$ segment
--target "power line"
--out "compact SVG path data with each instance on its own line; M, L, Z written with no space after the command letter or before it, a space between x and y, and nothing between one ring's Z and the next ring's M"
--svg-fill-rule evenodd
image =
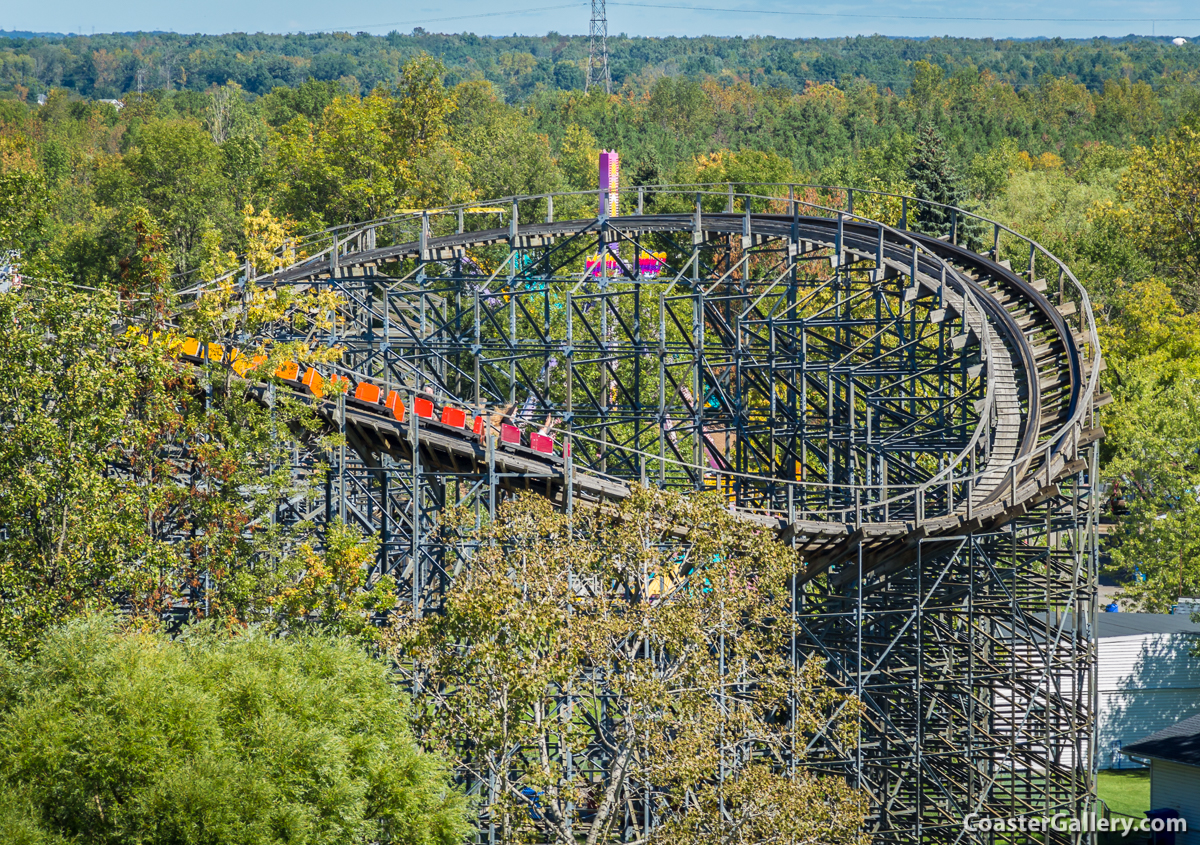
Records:
M319 32L361 30L395 26L404 26L460 20L465 20L503 16L514 16L523 15L546 11L580 7L579 2L512 10L416 20L409 20L369 24L347 25L319 28L310 31Z
M1069 18L1035 17L969 16L891 14L872 11L868 16L877 18L923 20L997 22L1111 23L1124 22L1143 23L1152 19L1148 16L1133 18ZM724 7L712 7L675 4L637 3L617 2L610 0L612 5L645 8L673 9L700 12L713 12L810 17L863 18L868 15L862 13L823 12L791 10L770 10ZM1170 18L1154 14L1153 20L1167 22L1200 22L1200 18Z
M749 8L717 7L676 4L620 2L618 0L592 0L592 26L602 24L602 31L589 33L592 39L600 34L602 47L606 55L607 20L604 7L607 2L617 6L711 12L798 17L863 18L865 13L834 12L802 10L774 10ZM890 14L871 10L870 17L890 19L994 22L1118 23L1143 23L1148 20L1177 23L1200 21L1200 17L1166 17L1161 15L1115 18L977 16ZM565 3L553 5L464 15L368 24L350 25L322 28L316 31L345 31L485 18L523 15L579 7L580 3Z

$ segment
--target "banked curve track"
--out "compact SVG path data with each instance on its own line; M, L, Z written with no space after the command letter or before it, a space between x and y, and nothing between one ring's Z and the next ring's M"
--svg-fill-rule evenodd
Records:
M652 214L528 224L426 237L386 246L365 245L368 223L325 252L256 281L260 284L321 285L336 277L371 278L415 299L425 285L424 304L445 304L436 278L394 281L378 274L389 265L458 262L475 250L506 246L515 250L552 250L560 243L599 238L620 244L663 234L691 237L697 247L739 237L749 248L799 256L843 254L842 268L865 262L868 274L904 280L904 299L938 298L941 311L959 312L965 332L953 341L981 347L988 394L969 445L957 457L963 463L907 490L891 488L873 504L842 495L844 505L799 517L767 502L735 508L744 518L772 527L797 547L806 562L803 581L821 575L861 552L864 567L832 578L839 585L877 571L882 575L912 559L913 538L951 537L991 529L1059 494L1058 481L1081 470L1080 452L1102 435L1091 414L1100 362L1094 332L1070 326L1066 317L1079 313L1074 298L1052 303L1045 293L1047 282L1013 270L1009 263L930 236L896 230L852 215L824 216L705 212ZM425 467L458 471L488 468L510 490L523 486L561 501L569 473L574 499L588 504L626 497L630 482L575 460L570 472L561 445L553 455L499 440L497 402L480 403L435 384L440 401L487 414L493 448L470 427L458 428L420 419L419 452ZM412 414L403 423L381 404L350 400L344 414L348 441L364 458L386 454L405 461L413 459ZM424 329L415 321L390 328L395 339L422 346ZM710 304L704 315L719 337L723 318ZM356 382L383 382L351 367L339 369ZM721 459L721 444L705 433L705 449ZM331 424L339 412L333 401L319 403ZM538 273L524 273L508 280L513 285L525 284ZM675 287L709 284L681 277ZM563 413L548 402L537 413ZM710 473L729 482L737 472ZM633 281L615 274L610 283ZM412 383L405 396L419 395Z

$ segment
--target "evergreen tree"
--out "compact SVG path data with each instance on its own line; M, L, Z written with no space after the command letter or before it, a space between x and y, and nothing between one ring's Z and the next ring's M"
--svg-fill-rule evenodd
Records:
M951 220L950 210L939 206L961 206L964 195L960 185L960 178L945 150L945 142L934 126L927 123L922 126L918 133L916 146L907 171L907 178L912 183L916 197L939 205L923 206L916 213L917 227L928 234L941 235L949 233Z

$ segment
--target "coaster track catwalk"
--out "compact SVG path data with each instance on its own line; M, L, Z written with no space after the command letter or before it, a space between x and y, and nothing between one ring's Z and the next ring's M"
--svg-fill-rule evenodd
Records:
M349 448L333 456L324 501L290 504L289 519L323 521L337 514L382 538L377 571L394 576L411 613L436 613L440 596L467 561L435 540L438 513L455 504L485 515L514 490L534 490L564 507L596 507L625 497L634 483L721 491L740 517L771 527L798 552L798 655L823 655L832 678L866 705L860 742L849 756L817 738L808 750L807 764L851 778L871 796L870 832L877 842L988 841L962 830L963 817L1083 812L1092 800L1096 544L1097 378L1102 365L1088 296L1066 267L1034 242L963 210L938 207L942 231L922 231L934 207L913 199L843 189L713 185L638 188L636 214L595 216L597 193L525 197L404 215L324 232L305 243L310 256L255 282L334 290L344 303L335 329L315 340L345 349L341 361L324 372L350 378L355 388L346 398L313 397L331 428L344 433ZM640 840L653 820L630 809L620 836ZM892 227L854 212L855 198L899 223ZM312 393L301 368L283 374L296 392ZM1049 841L1077 841L1079 834L1051 833ZM248 264L235 279L255 277Z

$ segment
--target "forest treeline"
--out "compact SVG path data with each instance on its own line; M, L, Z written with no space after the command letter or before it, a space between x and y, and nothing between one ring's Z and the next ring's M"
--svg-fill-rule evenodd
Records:
M956 200L990 204L999 200L1017 171L1037 171L1049 180L1069 174L1091 186L1122 168L1126 151L1200 122L1200 76L1161 77L1154 85L1117 76L1094 90L1067 77L1044 77L1033 87L1018 89L987 71L962 70L949 75L934 62L916 61L912 85L902 96L861 79L844 85L810 84L801 92L758 86L733 77L660 77L641 92L540 91L520 104L509 103L495 85L481 78L450 84L444 65L425 55L409 62L365 95L341 82L310 79L257 96L234 82L183 91L161 88L125 95L119 107L56 87L41 107L28 100L0 100L0 117L13 215L31 218L21 226L25 261L49 261L59 274L95 280L116 270L121 209L141 204L169 231L176 270L199 267L202 247L241 250L245 245L240 217L247 207L267 208L292 219L301 230L371 218L399 208L462 200L594 187L597 149L619 149L626 186L704 180L825 182L899 191L913 188L908 173L923 129L934 134L952 172Z
M182 35L171 33L134 33L57 37L0 37L0 95L24 97L62 86L87 97L116 98L128 92L156 88L199 91L233 81L252 94L263 95L277 87L295 87L309 78L336 82L361 94L392 81L405 62L424 53L444 62L449 83L481 78L493 83L508 102L523 100L540 91L584 88L589 44L586 37L565 35L482 37L471 34L433 33L418 27L408 34L393 32L385 36L360 33ZM646 91L657 77L736 77L757 86L800 92L810 83L840 83L863 78L882 90L906 92L917 76L916 62L929 61L948 74L985 71L1020 90L1038 85L1044 76L1063 77L1098 92L1112 79L1151 83L1200 70L1200 47L1173 45L1168 37L1018 40L953 38L891 38L880 35L825 39L791 39L772 37L629 37L623 33L607 39L612 80L618 90Z

